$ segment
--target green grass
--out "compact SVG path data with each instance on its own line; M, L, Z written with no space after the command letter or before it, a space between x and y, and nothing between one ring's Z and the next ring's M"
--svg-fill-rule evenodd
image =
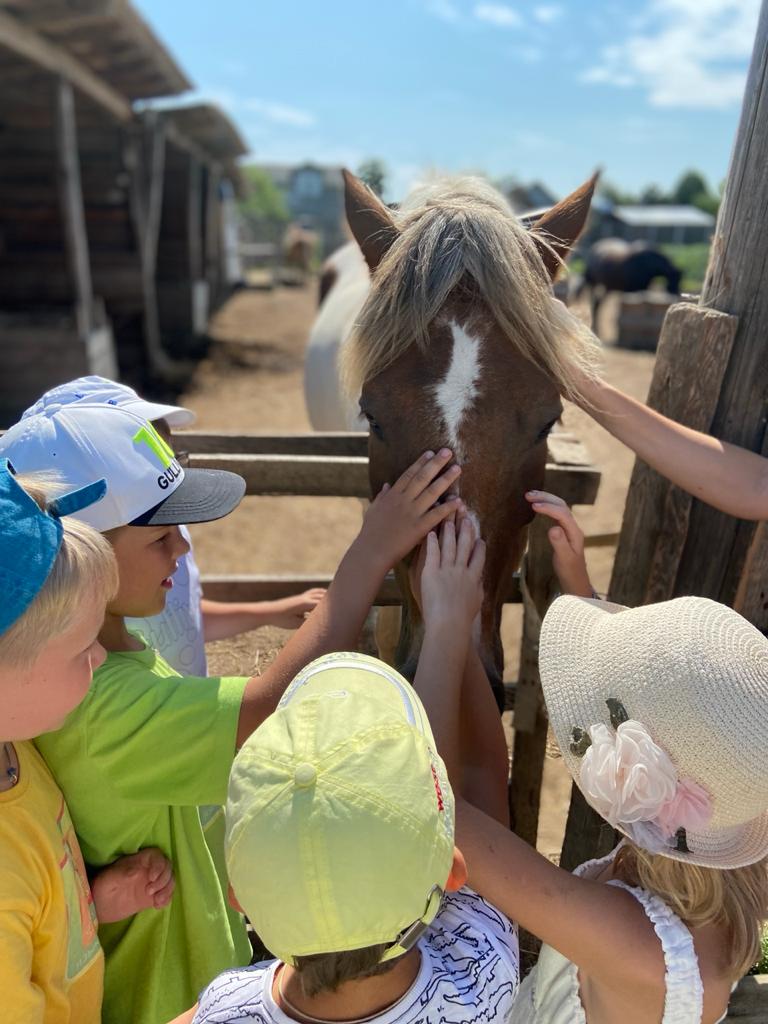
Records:
M681 291L696 293L700 292L704 280L709 254L709 243L696 243L683 245L665 244L660 247L667 256L682 272Z

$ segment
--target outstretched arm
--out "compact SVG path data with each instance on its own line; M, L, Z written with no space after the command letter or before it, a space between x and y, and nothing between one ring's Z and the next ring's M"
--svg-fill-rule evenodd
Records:
M458 538L452 521L443 524L440 541L433 532L429 535L411 575L414 593L421 606L425 624L425 632L414 685L425 706L439 751L444 760L454 789L497 820L508 824L507 776L508 754L499 714L486 674L471 638L472 628L482 602L482 572L485 554L484 544L475 538L471 522L465 518L459 527Z
M460 499L455 498L437 503L461 472L458 465L445 469L453 456L449 450L443 449L436 454L426 453L390 487L385 487L370 506L359 534L342 560L332 583L323 599L265 672L247 683L242 701L237 732L237 746L241 745L276 707L283 693L296 674L312 660L326 653L353 648L378 590L387 572L422 540L428 532L461 507Z
M222 602L203 598L200 603L203 622L204 638L206 642L225 639L268 625L288 629L297 629L323 598L325 590L321 588L314 588L299 594L277 600L253 602Z
M637 900L624 889L575 876L556 866L508 829L462 800L457 802L456 844L463 851L469 870L469 885L510 918L554 948L588 975L591 982L643 1000L648 1007L648 1019L661 1019L664 1005L665 965L661 946L651 923Z
M768 458L678 424L601 380L589 381L585 379L580 388L582 396L581 407L615 437L633 450L644 462L698 499L728 514L750 520L768 520Z

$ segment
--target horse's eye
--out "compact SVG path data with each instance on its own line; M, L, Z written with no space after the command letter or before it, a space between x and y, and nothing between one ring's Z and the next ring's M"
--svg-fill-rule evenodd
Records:
M369 413L363 410L363 414L368 422L370 430L375 436L381 440L383 440L383 433L379 424Z
M550 434L552 430L557 422L557 418L546 425L538 434L536 439L536 443L539 443L545 440Z

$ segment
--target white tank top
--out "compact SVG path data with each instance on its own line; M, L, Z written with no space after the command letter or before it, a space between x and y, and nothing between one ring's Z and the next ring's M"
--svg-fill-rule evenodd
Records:
M703 986L691 932L675 913L658 897L643 889L627 885L617 880L605 883L618 886L629 892L640 904L653 925L663 951L666 968L666 995L662 1024L701 1024L703 1008ZM550 947L543 944L536 966L523 981L508 1024L588 1024L580 998L577 966ZM615 855L615 850L607 857L586 863L575 869L574 874L588 878L596 878L602 869Z

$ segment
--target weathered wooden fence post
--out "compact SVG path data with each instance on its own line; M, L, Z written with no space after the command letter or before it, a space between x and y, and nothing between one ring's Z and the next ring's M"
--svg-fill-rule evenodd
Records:
M768 189L768 0L763 1L740 121L699 305L684 304L672 307L665 320L648 404L679 422L750 449L768 454L767 416L768 378ZM632 475L610 589L610 599L630 606L690 593L707 596L735 606L761 629L768 629L768 537L764 528L725 515L688 496L638 460ZM574 788L561 864L569 868L610 848L612 836Z

